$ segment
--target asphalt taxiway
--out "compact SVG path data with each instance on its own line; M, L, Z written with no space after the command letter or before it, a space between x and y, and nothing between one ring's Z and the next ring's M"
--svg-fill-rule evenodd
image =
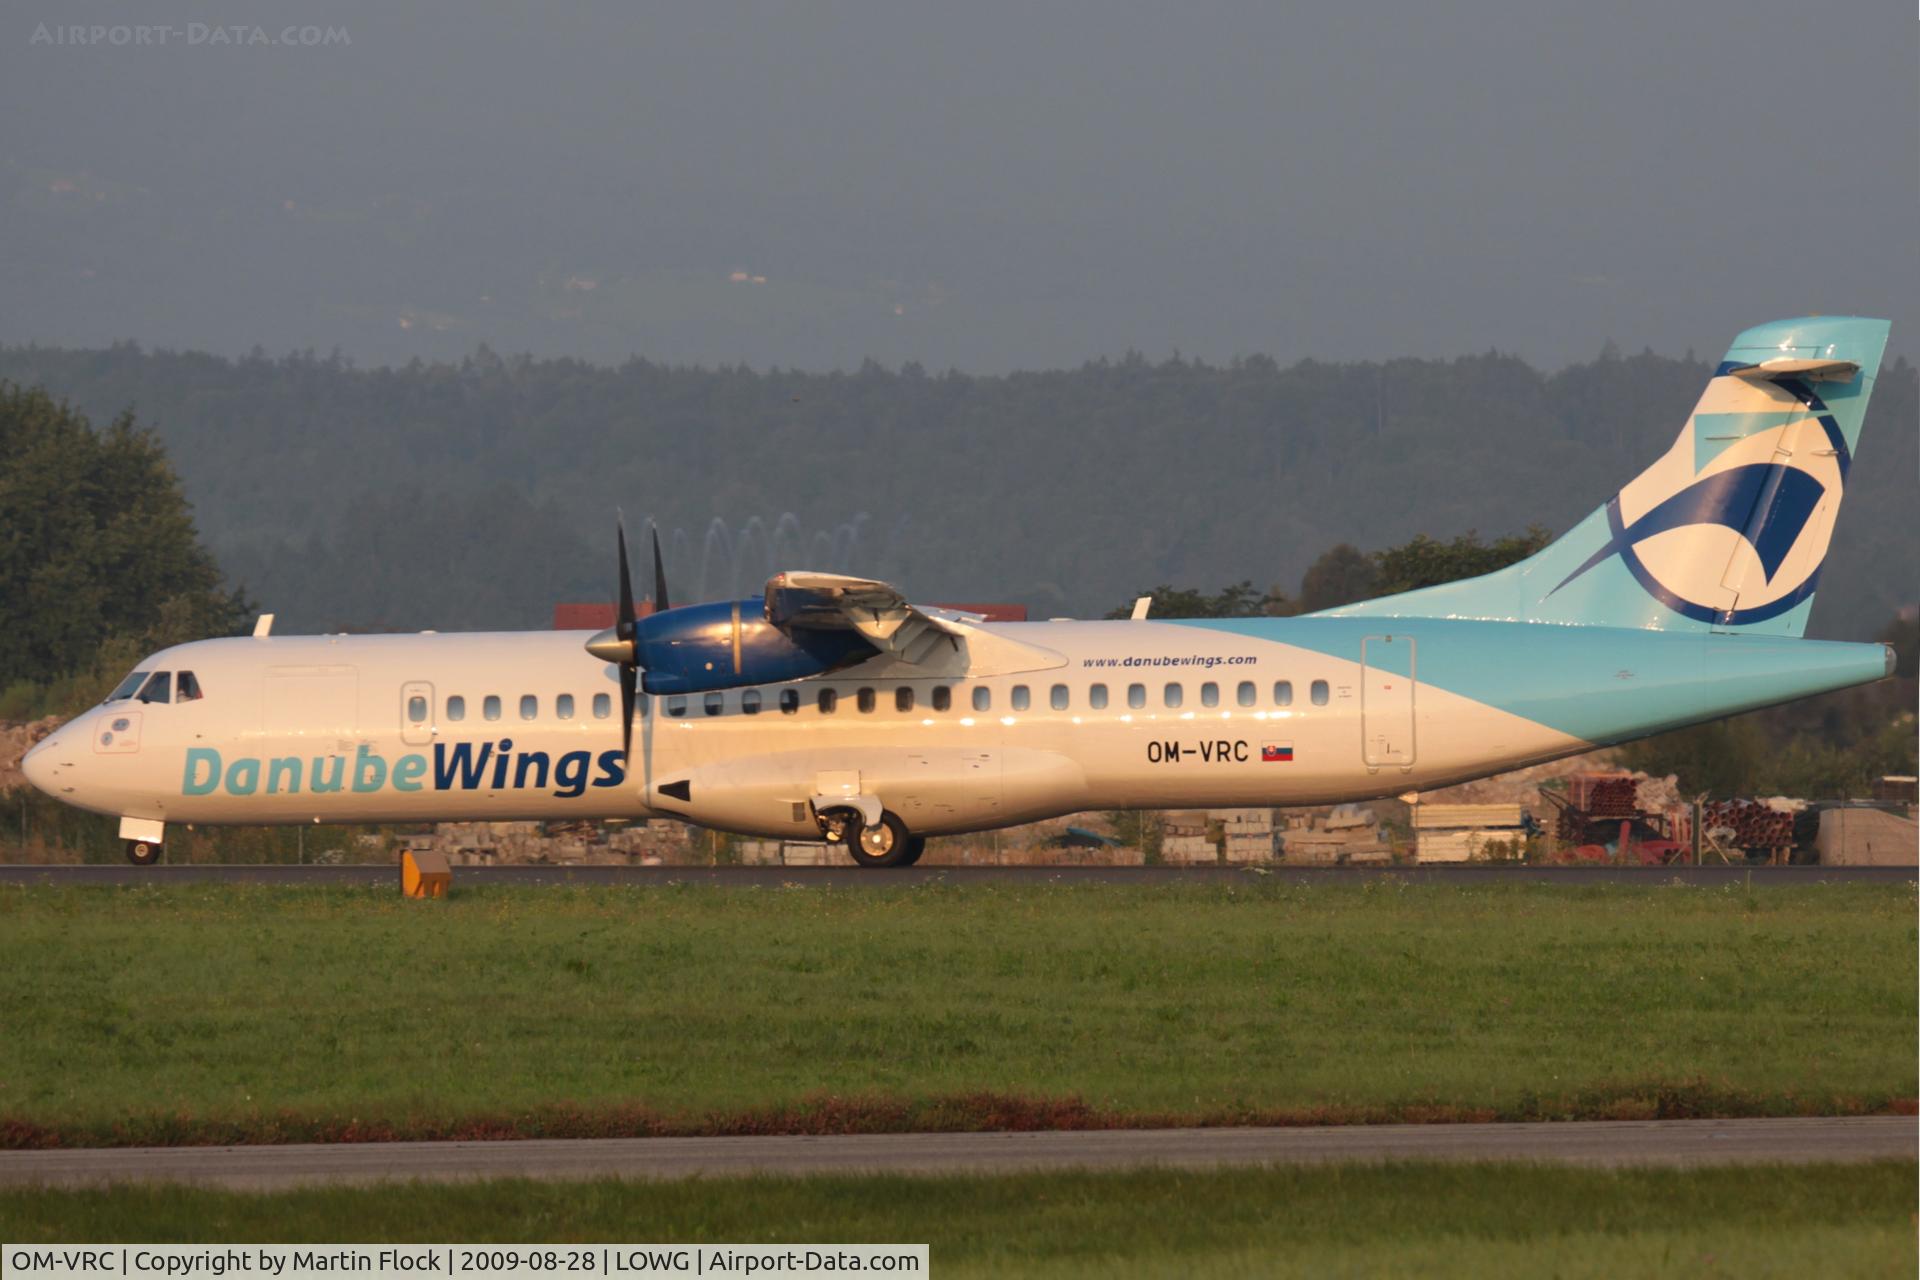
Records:
M1913 1117L1876 1117L1141 1130L396 1143L222 1147L120 1148L0 1152L0 1187L96 1185L159 1180L255 1191L314 1184L362 1184L393 1180L467 1181L494 1178L630 1178L875 1172L933 1174L1153 1166L1190 1168L1392 1160L1526 1162L1605 1167L1914 1160L1920 1131Z
M1390 879L1412 883L1463 886L1507 883L1724 886L1738 884L1755 888L1828 882L1911 883L1920 873L1913 867L1738 866L1722 865L1653 867L1444 864L1400 867L1106 867L925 865L901 869L870 870L853 867L803 867L551 865L457 866L452 870L457 885L526 886L565 884L587 886L637 886L687 883L739 887L879 888L934 884L1021 883L1102 884L1230 883L1263 880L1302 884L1338 884ZM123 886L204 882L286 885L383 885L396 882L399 872L394 864L358 864L325 866L200 864L137 867L126 864L93 865L0 865L0 884L106 885Z

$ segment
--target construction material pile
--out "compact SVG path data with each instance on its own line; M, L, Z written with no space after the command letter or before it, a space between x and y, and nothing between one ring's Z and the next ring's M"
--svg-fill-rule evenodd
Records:
M1178 864L1216 863L1219 859L1219 849L1208 837L1206 813L1199 811L1176 811L1167 813L1163 820L1160 854L1164 862Z
M1638 780L1631 776L1612 777L1589 775L1577 776L1570 783L1570 792L1576 805L1585 810L1590 819L1630 819L1640 811ZM1584 798L1576 793L1583 789L1587 792Z
M1775 808L1763 802L1747 800L1710 801L1703 809L1703 828L1729 847L1744 849L1782 849L1794 844L1793 812Z
M1391 859L1391 850L1382 840L1378 817L1370 807L1358 804L1346 804L1334 808L1324 816L1296 813L1287 815L1281 851L1287 863L1316 865L1385 863Z
M1212 810L1209 815L1223 826L1222 853L1228 863L1264 863L1272 861L1275 855L1274 814L1270 808Z

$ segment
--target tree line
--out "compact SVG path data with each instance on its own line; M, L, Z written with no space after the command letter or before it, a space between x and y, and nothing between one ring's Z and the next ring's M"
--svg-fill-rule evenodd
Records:
M123 345L102 349L0 348L0 377L43 387L100 423L132 409L169 451L209 547L227 573L297 630L543 626L555 600L610 597L614 516L663 526L669 570L683 599L750 595L777 568L827 568L889 579L918 599L1023 602L1040 615L1096 616L1141 583L1298 582L1328 547L1385 548L1482 529L1490 540L1570 527L1668 447L1713 370L1703 359L1612 352L1549 374L1499 352L1453 359L1281 365L1258 355L1224 364L1130 356L1071 369L983 376L909 366L826 373L503 357L482 347L460 362L369 368L317 354L228 358ZM1920 545L1907 534L1920 453L1911 425L1920 412L1915 368L1899 359L1883 368L1811 626L1818 635L1863 639L1914 594Z

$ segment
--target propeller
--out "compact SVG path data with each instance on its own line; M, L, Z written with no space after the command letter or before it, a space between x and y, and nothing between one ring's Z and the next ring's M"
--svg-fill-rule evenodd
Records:
M619 582L618 609L615 627L597 634L586 646L594 656L618 666L621 692L623 752L630 757L633 716L636 707L639 662L638 625L632 587L628 552L623 520L617 526ZM666 587L656 526L653 531L653 551L657 610L666 608Z

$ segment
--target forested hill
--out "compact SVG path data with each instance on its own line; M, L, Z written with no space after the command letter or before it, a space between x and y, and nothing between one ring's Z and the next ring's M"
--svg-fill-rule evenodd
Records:
M876 367L828 374L500 358L483 348L461 363L366 369L315 357L229 359L118 346L100 351L0 347L0 378L44 386L101 422L129 407L162 438L182 477L205 540L227 571L288 628L540 627L555 600L610 597L616 508L636 527L651 515L670 533L669 577L680 599L753 593L776 567L840 569L893 580L920 600L1022 600L1040 615L1097 616L1145 584L1298 583L1303 568L1334 542L1380 548L1417 535L1503 534L1537 522L1557 532L1585 515L1671 443L1712 368L1702 360L1612 354L1547 375L1507 355L1343 365L1250 358L1225 367L1133 357L1069 370L986 377ZM1813 619L1817 634L1870 637L1920 581L1920 545L1912 536L1916 478L1916 370L1903 359L1883 369Z

